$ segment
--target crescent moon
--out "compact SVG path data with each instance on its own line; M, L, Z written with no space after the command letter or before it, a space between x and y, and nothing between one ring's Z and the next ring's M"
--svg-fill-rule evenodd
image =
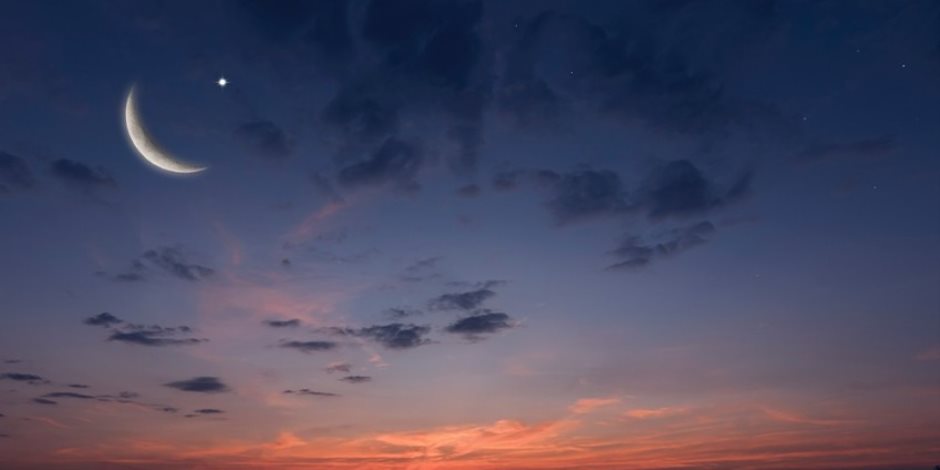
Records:
M159 147L146 131L140 118L137 109L135 95L135 88L131 87L125 102L125 127L130 141L137 152L146 162L166 172L177 174L192 174L202 172L209 167L196 165L181 161Z

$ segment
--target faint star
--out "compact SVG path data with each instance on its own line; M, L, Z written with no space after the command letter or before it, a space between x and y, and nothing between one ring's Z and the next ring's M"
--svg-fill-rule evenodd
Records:
M221 87L223 88L228 84L228 80L223 76L224 77L220 77L216 83Z
M804 121L807 121L808 119L808 117L806 116L802 116L802 120Z
M907 68L907 64L901 64L901 68Z

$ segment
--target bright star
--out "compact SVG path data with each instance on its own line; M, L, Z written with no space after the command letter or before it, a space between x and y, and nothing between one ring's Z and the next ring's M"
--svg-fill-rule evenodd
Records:
M220 77L217 82L218 85L223 88L228 84L228 80L223 76L224 77Z

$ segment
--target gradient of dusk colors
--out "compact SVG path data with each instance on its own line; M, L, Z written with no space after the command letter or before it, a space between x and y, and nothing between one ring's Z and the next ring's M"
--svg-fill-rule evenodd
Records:
M928 1L820 2L355 0L347 1L0 1L0 245L0 469L314 468L319 469L929 469L940 462L940 3ZM134 153L122 131L122 100L135 83L141 115L153 137L175 156L211 167L198 175L177 178L155 170Z

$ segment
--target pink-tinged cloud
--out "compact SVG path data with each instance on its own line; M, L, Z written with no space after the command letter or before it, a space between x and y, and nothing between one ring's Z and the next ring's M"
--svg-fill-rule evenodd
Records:
M614 397L599 398L583 398L578 400L569 407L569 411L575 414L586 414L600 408L612 406L620 403L620 398Z
M349 206L349 202L330 202L322 207L310 213L296 226L289 231L284 237L285 244L294 245L298 244L310 239L320 229L323 222L337 214L343 209Z

